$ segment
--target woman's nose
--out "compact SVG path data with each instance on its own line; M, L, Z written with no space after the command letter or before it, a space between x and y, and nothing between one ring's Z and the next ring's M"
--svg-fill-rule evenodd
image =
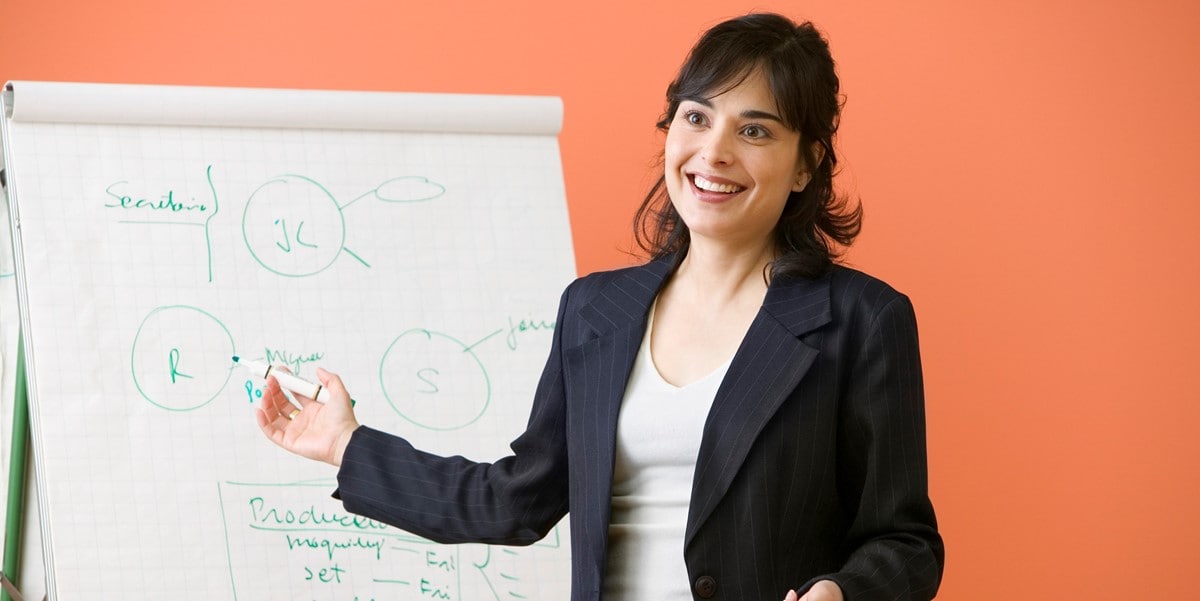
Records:
M718 165L733 163L733 135L719 127L714 127L706 132L700 154L702 159L709 164Z

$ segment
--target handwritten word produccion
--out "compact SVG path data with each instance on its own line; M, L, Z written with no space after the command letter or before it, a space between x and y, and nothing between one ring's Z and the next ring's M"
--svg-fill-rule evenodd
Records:
M253 521L252 526L256 525L264 527L281 526L337 526L359 530L375 531L386 530L390 527L383 523L350 513L335 513L320 512L313 506L298 510L270 506L262 496L255 496L248 501Z

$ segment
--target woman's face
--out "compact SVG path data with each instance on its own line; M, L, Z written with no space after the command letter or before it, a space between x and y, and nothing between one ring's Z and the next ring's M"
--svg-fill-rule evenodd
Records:
M665 180L672 204L688 227L693 241L708 239L724 244L745 245L761 244L771 236L791 191L803 189L809 179L799 152L800 134L785 125L764 77L757 69L737 86L710 99L685 100L680 103L668 130L665 146Z

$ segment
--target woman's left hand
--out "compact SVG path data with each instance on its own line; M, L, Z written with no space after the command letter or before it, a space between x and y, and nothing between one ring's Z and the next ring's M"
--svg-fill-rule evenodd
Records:
M839 586L832 581L826 580L822 580L813 585L806 594L799 598L795 590L789 592L783 601L844 601L844 596Z

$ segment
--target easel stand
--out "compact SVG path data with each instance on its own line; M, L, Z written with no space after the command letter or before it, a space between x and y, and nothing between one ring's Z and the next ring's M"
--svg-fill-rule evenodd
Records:
M18 588L23 518L23 507L25 495L29 433L29 418L22 334L18 334L18 343L11 453L6 522L2 581L3 589L0 593L0 601L25 601Z

